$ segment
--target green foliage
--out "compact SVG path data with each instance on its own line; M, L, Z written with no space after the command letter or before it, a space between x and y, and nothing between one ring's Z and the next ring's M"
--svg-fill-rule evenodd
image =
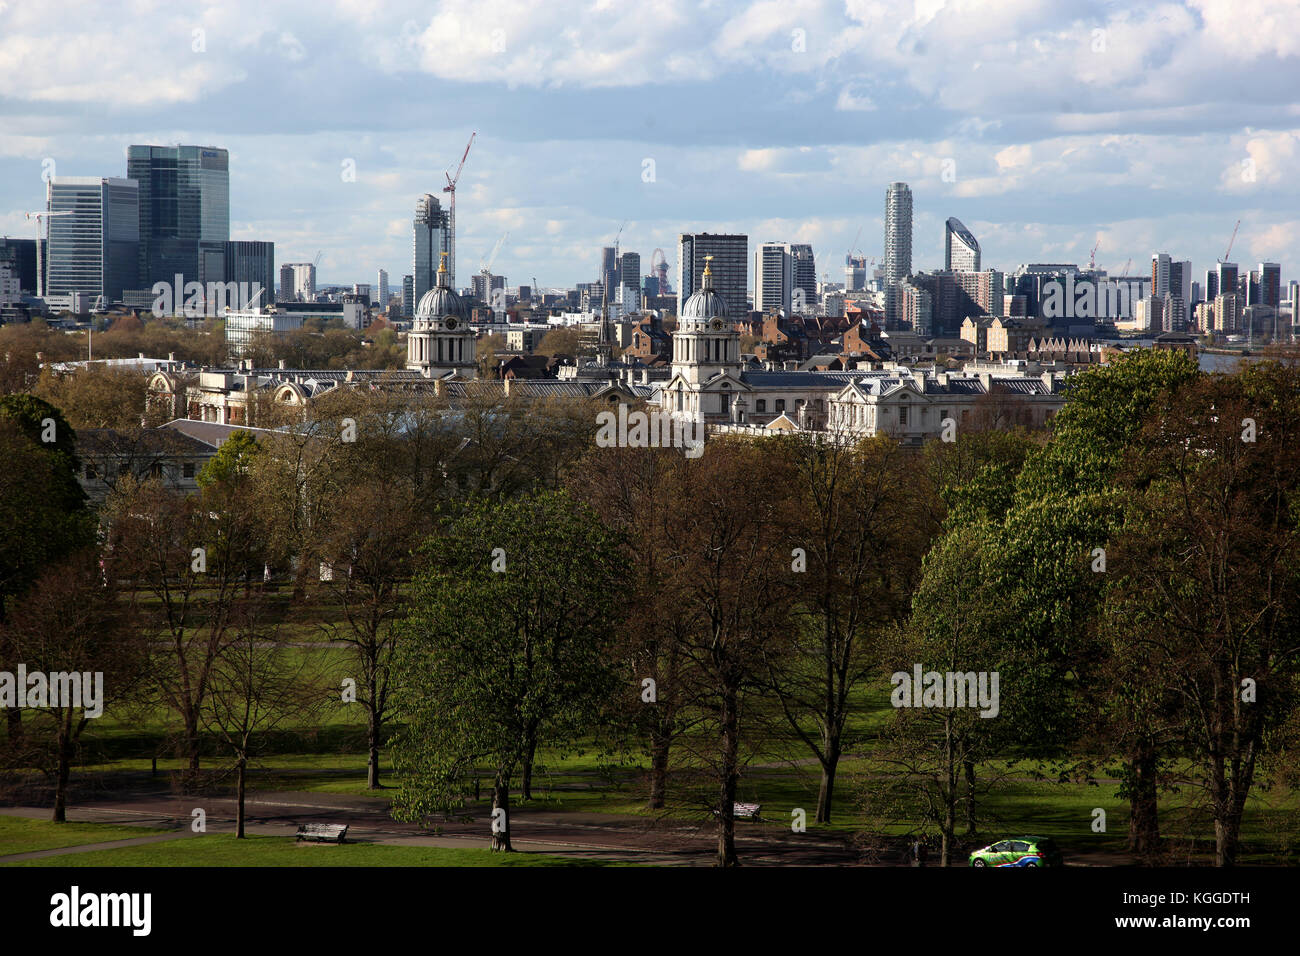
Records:
M233 432L221 446L218 451L199 472L196 478L198 486L205 489L217 483L230 484L238 484L247 476L252 461L261 449L255 438L248 432L239 430Z
M404 782L394 801L394 813L407 820L459 805L467 775L483 765L495 779L508 781L524 760L530 734L555 746L590 730L590 721L610 691L613 674L606 650L616 623L616 600L625 565L617 540L587 508L560 491L492 503L476 500L425 547L429 567L414 579L412 604L395 670L400 715L407 727L394 744L393 760Z
M1079 374L1071 380L1067 404L1053 420L1053 437L1042 453L1032 458L1021 473L1017 491L1018 504L1023 505L1047 495L1070 495L1104 491L1119 464L1130 440L1137 434L1146 416L1163 396L1200 375L1195 359L1180 351L1144 349L1131 351L1117 360Z

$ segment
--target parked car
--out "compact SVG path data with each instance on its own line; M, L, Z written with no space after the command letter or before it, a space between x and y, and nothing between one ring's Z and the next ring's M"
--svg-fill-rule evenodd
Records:
M970 853L969 865L973 867L1033 867L1044 866L1057 867L1063 865L1062 856L1058 847L1050 838L1026 836L1001 841Z

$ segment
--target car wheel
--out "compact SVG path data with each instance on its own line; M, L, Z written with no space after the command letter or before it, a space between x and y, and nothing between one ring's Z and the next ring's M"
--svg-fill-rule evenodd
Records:
M977 859L971 864L975 867L982 868L987 866L986 862L982 859Z
M1026 864L1027 867L1038 867L1040 863L1032 861Z

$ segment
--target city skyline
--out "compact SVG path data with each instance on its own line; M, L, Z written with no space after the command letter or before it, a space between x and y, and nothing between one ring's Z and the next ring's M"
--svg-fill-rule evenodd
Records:
M754 240L812 244L824 276L862 230L861 252L883 258L881 192L892 181L909 182L915 197L914 267L941 265L945 221L955 215L980 239L986 264L1007 270L1032 261L1085 261L1099 236L1098 265L1114 272L1159 250L1191 262L1201 276L1224 250L1235 219L1243 219L1234 260L1283 262L1300 237L1293 167L1300 145L1292 99L1300 64L1287 30L1233 30L1233 6L1207 2L1123 12L1101 4L1026 3L1017 5L1015 20L929 3L844 11L832 4L659 6L651 29L631 10L601 7L590 17L497 2L475 7L476 32L454 26L472 12L464 3L443 3L430 15L415 5L342 5L316 14L291 4L270 11L234 4L193 14L162 14L144 37L135 21L112 24L106 34L146 53L147 76L106 75L93 56L99 9L55 22L24 3L5 9L0 59L18 77L0 107L7 134L0 149L0 235L30 237L24 213L42 207L47 162L62 176L122 176L131 143L203 142L231 150L231 239L274 241L282 261L307 261L323 249L320 281L343 284L408 272L411 204L424 192L439 194L471 131L479 132L459 189L460 286L507 231L494 271L512 281L559 287L596 279L599 251L627 220L619 245L648 257L683 232L744 233ZM326 68L339 35L371 54L347 72ZM1032 79L1052 71L1067 78L1037 91ZM1217 67L1211 80L1195 65L1212 51ZM456 103L427 117L412 103ZM1287 8L1260 3L1257 24ZM876 37L870 64L855 55ZM39 80L52 63L64 82ZM609 110L641 97L644 109ZM261 93L272 85L282 93L265 105Z

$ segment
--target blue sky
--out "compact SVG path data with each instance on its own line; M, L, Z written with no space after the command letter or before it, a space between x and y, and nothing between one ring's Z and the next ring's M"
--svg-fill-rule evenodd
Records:
M1117 273L1132 256L1134 272L1146 270L1154 250L1192 259L1197 278L1223 253L1236 218L1243 220L1232 259L1282 261L1284 280L1300 277L1300 21L1295 0L1199 0L1132 4L1039 0L877 2L616 0L450 0L440 3L225 0L217 4L0 0L0 234L31 236L22 213L43 203L42 163L53 159L58 175L124 175L127 144L193 142L230 149L232 238L273 240L278 262L321 259L321 281L371 281L385 267L395 286L410 268L411 215L418 194L439 190L473 130L478 132L459 190L459 280L463 284L504 232L509 234L493 267L509 281L555 286L596 279L600 250L625 220L622 245L648 259L662 247L675 273L675 240L680 231L742 231L751 239L812 242L821 272L841 280L843 255L854 242L868 256L881 256L884 189L894 179L911 183L915 203L914 266L941 266L944 219L955 214L978 236L990 267L1010 269L1025 261L1084 261L1099 237L1098 264ZM343 180L345 162L355 163L356 181Z

